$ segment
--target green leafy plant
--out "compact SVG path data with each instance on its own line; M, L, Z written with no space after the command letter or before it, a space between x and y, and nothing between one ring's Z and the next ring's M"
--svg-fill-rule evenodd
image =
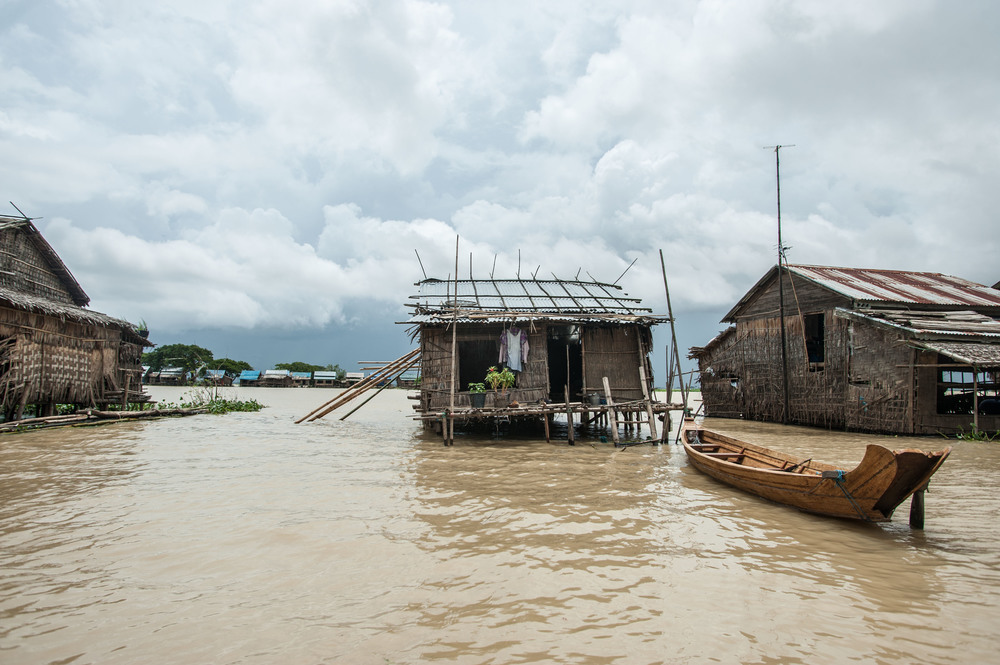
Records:
M208 413L217 414L223 414L231 412L256 412L266 407L253 399L247 400L239 400L222 396L217 390L206 389L199 391L191 391L182 396L180 403L161 403L159 408L205 409Z
M486 391L485 383L480 382L478 383L473 382L468 384L468 389L470 393L474 394L485 393Z
M979 442L989 442L1000 441L1000 431L993 433L992 435L985 431L978 429L975 423L970 423L971 429L968 433L961 427L959 433L954 436L960 440Z
M487 374L485 378L485 383L489 384L494 391L504 395L514 384L516 380L516 376L509 368L505 367L499 370L496 366L491 366L488 370Z

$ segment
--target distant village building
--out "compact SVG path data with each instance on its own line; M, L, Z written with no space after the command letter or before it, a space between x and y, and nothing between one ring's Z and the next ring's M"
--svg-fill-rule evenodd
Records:
M204 374L203 381L204 385L212 386L225 387L232 386L233 382L233 377L229 376L224 369L207 369Z
M311 385L312 381L312 372L291 372L292 381L294 386L299 387L307 387Z
M654 315L614 284L557 279L469 280L448 281L427 279L418 283L419 292L409 300L414 313L407 322L420 345L419 410L428 426L439 427L442 415L451 408L453 379L457 417L544 415L569 412L584 416L586 408L600 409L601 402L610 399L633 423L652 418L652 371L649 360L652 326L670 319ZM471 402L470 384L483 383L490 367L510 367L517 380L505 396L488 391L485 411L476 411ZM605 394L606 381L611 395Z
M243 370L237 380L240 387L254 387L259 385L260 381L261 372L257 370Z
M784 317L780 315L779 272L776 265L753 286L722 320L732 325L704 346L691 349L691 356L698 360L702 394L706 415L809 425L838 429L905 434L955 433L975 427L985 431L1000 430L1000 290L938 273L786 265L781 273ZM785 333L785 374L782 359L782 319Z
M337 371L315 371L313 374L313 385L316 387L339 387L340 385L339 376Z
M142 389L141 355L144 347L152 346L146 338L147 332L128 322L86 309L90 299L54 250L28 218L0 216L0 407L6 420L19 419L31 406L36 415L51 415L58 404L105 408L112 404L145 403L150 398Z
M294 385L290 370L268 369L263 371L257 385L260 387L290 387Z
M185 370L181 367L163 367L159 372L149 372L148 377L148 383L151 385L168 386L181 386L186 384L187 374Z
M361 382L365 379L365 372L346 372L344 375L343 381L345 385L350 385Z

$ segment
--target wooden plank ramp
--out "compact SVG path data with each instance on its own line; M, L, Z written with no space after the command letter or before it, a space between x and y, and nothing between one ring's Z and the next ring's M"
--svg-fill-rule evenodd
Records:
M378 369L363 380L353 385L332 399L296 421L297 424L307 421L314 421L327 415L342 406L352 401L371 389L392 381L405 372L420 362L420 349L415 349Z

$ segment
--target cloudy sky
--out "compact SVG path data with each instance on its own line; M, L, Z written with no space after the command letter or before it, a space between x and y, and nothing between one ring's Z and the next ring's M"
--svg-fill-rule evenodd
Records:
M637 259L620 283L659 313L667 311L657 251L663 250L682 347L704 343L722 327L717 320L776 260L774 144L795 145L781 151L782 227L790 263L938 271L993 285L1000 277L996 214L1000 181L1000 5L990 0L801 0L431 1L0 0L0 198L32 217L91 297L92 309L149 325L156 343L195 343L262 368L291 359L356 369L356 361L394 359L410 348L403 305L423 272L443 278L454 272L456 236L460 237L460 275L487 277L531 273L614 281Z

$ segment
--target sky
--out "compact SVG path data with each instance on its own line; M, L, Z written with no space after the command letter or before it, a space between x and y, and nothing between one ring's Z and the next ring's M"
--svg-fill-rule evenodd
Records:
M0 0L0 213L30 215L91 298L91 309L150 326L152 342L195 344L262 369L295 360L356 370L358 361L391 360L411 349L405 304L422 276L453 277L458 239L459 277L583 277L618 283L658 314L668 311L658 252L663 252L681 354L723 330L723 315L777 260L776 146L780 144L781 229L789 263L942 272L990 285L1000 280L996 214L1000 176L1000 4L989 0L817 0L533 1L171 0ZM670 340L670 326L659 326L655 337L659 357Z

